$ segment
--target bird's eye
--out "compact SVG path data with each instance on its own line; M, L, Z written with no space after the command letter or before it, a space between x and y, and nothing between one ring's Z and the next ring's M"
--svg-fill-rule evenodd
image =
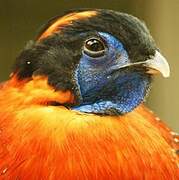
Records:
M84 53L91 57L95 57L93 58L103 56L105 53L105 49L106 49L105 45L103 41L97 38L91 38L87 40L86 39L84 46Z

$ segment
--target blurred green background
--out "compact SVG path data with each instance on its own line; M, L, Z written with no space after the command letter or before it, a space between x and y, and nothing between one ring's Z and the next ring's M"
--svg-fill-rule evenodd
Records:
M151 92L147 102L148 102L149 107L175 131L179 130L179 125L178 121L179 115L179 70L178 72L179 65L178 50L179 34L178 36L179 28L179 0L134 0L80 0L39 0L20 0L16 1L8 0L0 0L1 3L0 8L0 39L1 43L0 48L0 81L6 80L11 70L12 65L16 57L27 41L34 38L40 26L50 18L63 12L70 9L83 7L112 9L129 13L134 15L145 21L152 34L163 54L168 60L171 68L171 77L168 79L164 79L160 77L156 78Z

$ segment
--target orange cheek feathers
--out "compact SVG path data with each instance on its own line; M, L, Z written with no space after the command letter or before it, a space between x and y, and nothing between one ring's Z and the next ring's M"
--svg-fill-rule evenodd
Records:
M16 76L13 76L9 82L5 84L4 88L11 93L12 96L12 93L14 97L21 97L21 101L23 98L23 103L26 104L45 104L49 102L57 102L61 104L67 103L71 104L74 103L74 96L70 90L64 91L54 91L56 90L52 87L48 85L48 81L47 77L43 76L35 76L31 79L22 80L22 81L17 80ZM24 95L24 99L23 97Z

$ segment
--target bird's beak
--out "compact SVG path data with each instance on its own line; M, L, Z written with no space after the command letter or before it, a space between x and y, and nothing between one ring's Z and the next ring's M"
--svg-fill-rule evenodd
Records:
M149 59L146 62L145 60L144 66L148 68L148 69L147 73L152 74L157 74L159 73L163 75L163 77L167 78L168 77L170 76L170 68L168 63L164 57L163 57L157 50L153 58Z
M156 51L154 56L152 56L154 57L145 61L132 63L129 63L122 66L115 66L115 67L111 69L114 70L120 70L127 67L133 67L138 66L145 67L147 69L146 73L154 75L155 74L159 74L164 75L162 76L166 78L170 76L170 68L168 63L165 58L161 55L162 54L158 52L160 51Z

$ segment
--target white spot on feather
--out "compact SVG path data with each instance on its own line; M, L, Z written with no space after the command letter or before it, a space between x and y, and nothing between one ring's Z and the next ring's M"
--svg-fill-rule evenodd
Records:
M155 117L155 120L160 121L160 118L159 117Z
M173 136L179 136L179 134L175 132L172 131L169 133Z
M179 143L179 139L178 138L174 138L175 143Z
M3 169L1 173L1 175L3 175L7 172L8 168L7 167Z

